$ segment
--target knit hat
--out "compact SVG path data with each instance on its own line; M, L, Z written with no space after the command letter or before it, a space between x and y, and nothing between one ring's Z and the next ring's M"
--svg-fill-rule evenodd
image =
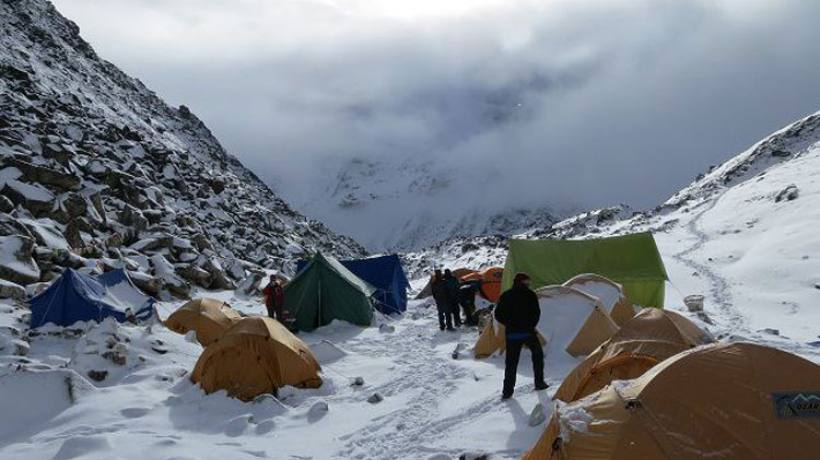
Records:
M514 284L519 284L526 280L530 280L530 276L528 274L521 272L520 272L515 275L514 280Z

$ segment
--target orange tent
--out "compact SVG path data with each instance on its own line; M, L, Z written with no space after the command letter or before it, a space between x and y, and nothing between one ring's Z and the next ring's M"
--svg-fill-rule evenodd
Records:
M697 460L705 458L728 460L815 460L819 454L813 449L820 437L820 366L800 357L777 349L749 343L729 343L704 346L681 353L665 361L637 379L610 386L588 397L557 409L544 433L532 450L523 457L527 460Z
M206 346L218 339L222 334L240 319L241 315L224 302L219 300L208 298L199 298L187 302L168 317L163 323L173 331L181 334L185 334L192 330L196 331L196 337L201 345Z
M462 277L461 281L479 281L481 284L480 294L490 302L497 303L501 293L501 282L503 275L503 268L497 267L490 267L479 272L475 272Z
M582 398L601 389L615 380L625 380L637 378L659 363L676 354L694 347L712 342L712 337L686 318L674 312L653 308L646 308L633 318L625 323L611 338L592 353L566 376L553 398L568 402Z
M278 321L265 317L258 316L241 319L212 344L207 347L198 360L191 376L192 381L199 384L207 394L220 390L226 390L228 395L246 401L286 385L302 388L319 388L322 384L322 379L318 374L320 366L315 356L305 343L290 332Z

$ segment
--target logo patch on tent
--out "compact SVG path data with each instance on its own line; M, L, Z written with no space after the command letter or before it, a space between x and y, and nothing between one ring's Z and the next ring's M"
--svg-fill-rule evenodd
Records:
M820 417L820 392L792 392L788 393L772 393L776 415L782 419L799 418L816 417Z

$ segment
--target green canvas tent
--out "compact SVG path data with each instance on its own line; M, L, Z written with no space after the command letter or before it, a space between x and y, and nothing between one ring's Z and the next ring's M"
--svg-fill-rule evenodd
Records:
M297 276L284 287L285 299L284 306L295 318L295 325L300 330L309 331L330 323L334 318L358 325L370 326L373 316L373 304L370 297L376 289L352 273L334 258L317 253Z
M637 233L628 235L597 239L577 240L510 240L508 253L502 281L502 289L507 290L512 284L512 280L516 273L525 272L530 275L533 289L546 285L562 284L574 276L584 273L597 273L621 284L629 300L638 305L649 307L663 307L666 280L667 276L663 262L651 233Z

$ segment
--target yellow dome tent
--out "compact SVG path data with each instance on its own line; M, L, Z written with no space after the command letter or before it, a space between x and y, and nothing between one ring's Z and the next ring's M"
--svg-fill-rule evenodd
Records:
M241 318L240 314L228 306L224 301L208 298L199 298L187 302L168 317L164 323L170 330L181 334L185 334L192 330L196 331L196 337L201 345L206 346L213 342L218 338L237 321Z
M490 356L497 352L505 350L505 331L504 326L499 323L493 318L487 322L474 347L474 356L477 358L485 358Z
M538 326L539 331L543 334L549 344L549 350L562 350L575 358L590 353L607 340L618 330L617 326L605 311L598 298L573 288L562 286L546 286L536 290L541 308L541 316Z
M652 308L646 308L620 328L611 338L579 364L565 378L553 398L568 402L577 400L601 389L614 380L624 380L637 378L660 362L678 353L691 348L713 342L712 337L686 318L674 312Z
M713 344L684 352L658 365L638 379L607 387L599 392L556 410L544 434L524 459L533 460L698 460L705 458L726 460L813 460L819 457L814 447L820 437L820 366L797 356L777 349L749 343Z
M612 319L618 326L622 326L628 320L635 316L636 310L625 294L621 285L607 278L597 274L589 273L576 275L562 285L572 287L599 298L603 306Z
M319 376L320 364L308 346L277 321L266 317L249 317L240 320L215 342L208 346L200 357L191 376L192 380L200 385L207 394L220 390L226 390L230 396L247 401L286 385L302 388L319 388L323 382Z

